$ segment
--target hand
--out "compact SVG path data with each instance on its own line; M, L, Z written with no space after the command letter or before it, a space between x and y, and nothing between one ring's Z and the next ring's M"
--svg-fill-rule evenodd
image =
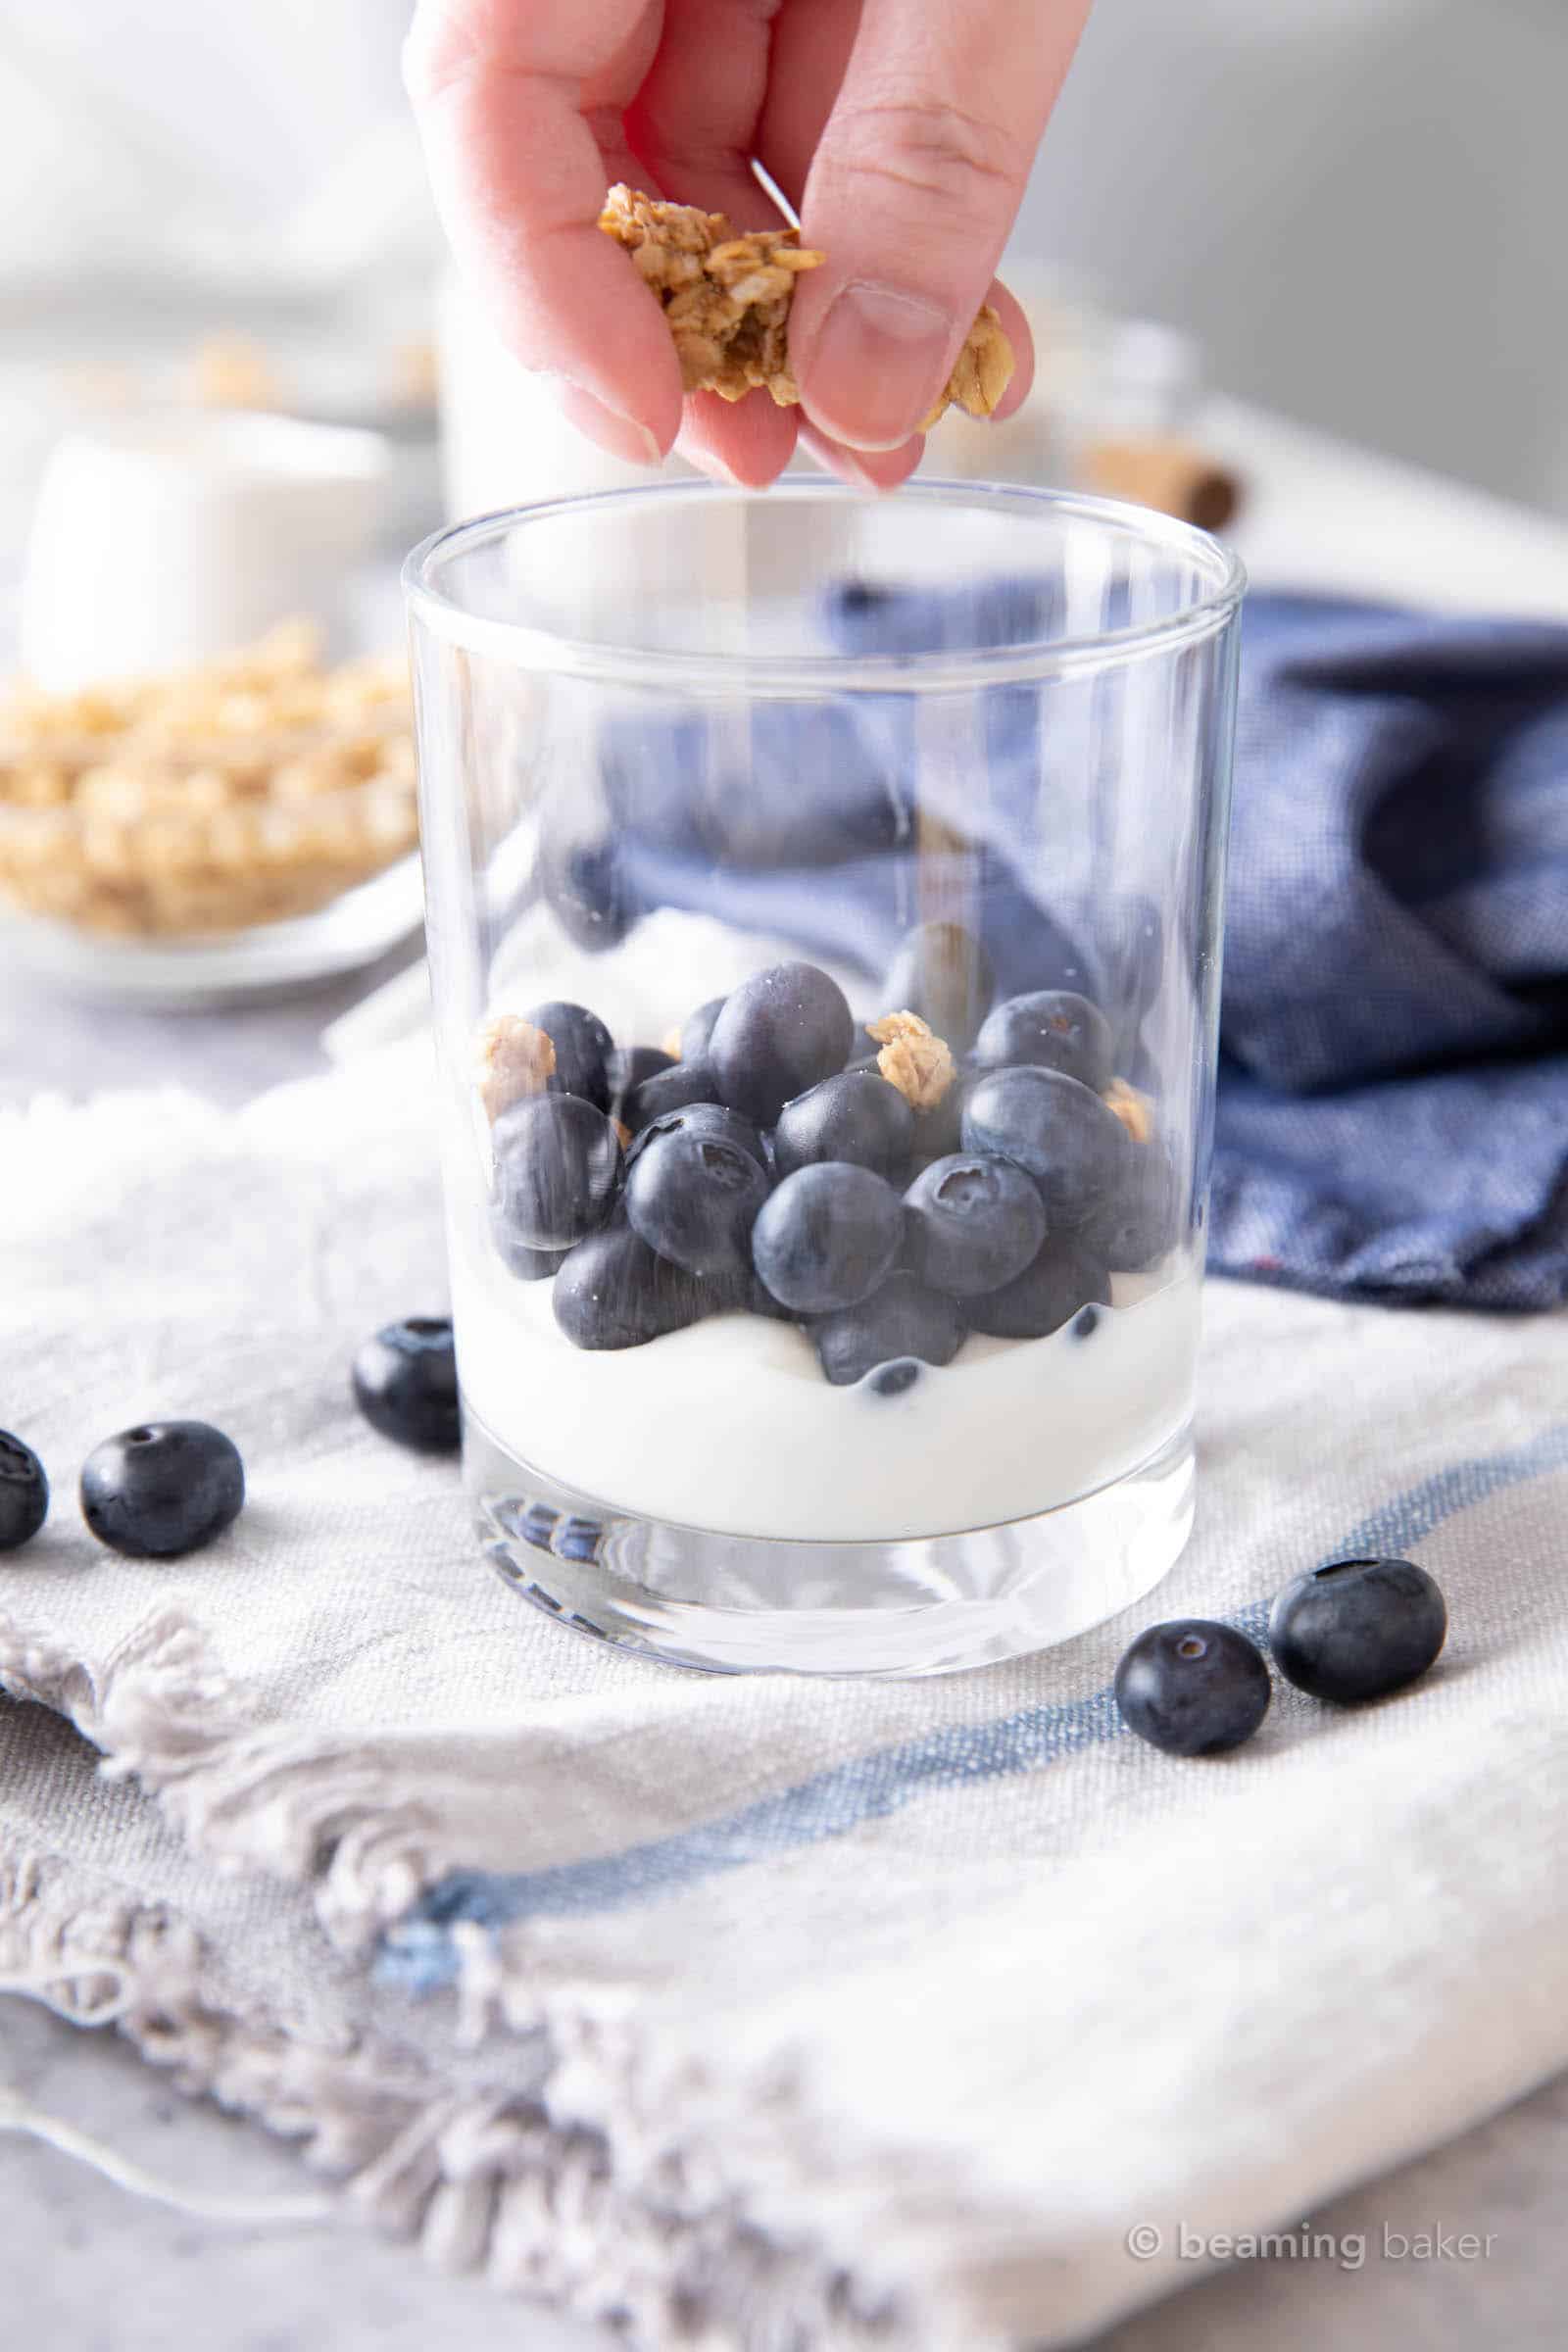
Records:
M706 471L756 486L774 479L798 438L846 478L883 488L905 479L922 454L916 426L938 396L982 300L996 304L1016 355L1015 374L997 416L1010 415L1030 388L1033 352L1019 305L991 278L1091 0L420 0L405 62L440 211L459 260L508 345L527 367L560 375L568 415L600 445L620 458L655 465L674 446ZM803 242L825 252L825 264L797 281L790 347L804 407L780 410L760 391L732 406L708 392L684 399L670 335L631 261L596 228L609 183L623 179L647 192L727 214L737 230L779 224L749 166L755 156L801 214Z

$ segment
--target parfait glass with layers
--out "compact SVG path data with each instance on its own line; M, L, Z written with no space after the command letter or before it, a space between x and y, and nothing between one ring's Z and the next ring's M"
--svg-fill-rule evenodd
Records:
M920 482L886 500L794 477L762 496L684 482L542 505L457 526L409 559L430 955L441 1069L449 1240L467 1478L485 1552L520 1595L580 1629L643 1653L709 1668L908 1674L974 1666L1071 1637L1148 1592L1186 1542L1193 1511L1192 1410L1214 1065L1240 567L1212 539L1148 512L1047 492Z

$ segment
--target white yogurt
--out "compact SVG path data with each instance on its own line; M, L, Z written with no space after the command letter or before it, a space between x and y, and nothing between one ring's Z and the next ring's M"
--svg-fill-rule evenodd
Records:
M1081 1497L1139 1466L1176 1434L1190 1415L1199 1322L1199 1277L1185 1264L1155 1283L1149 1277L1114 1277L1115 1301L1085 1339L1066 1328L1042 1340L1015 1342L970 1336L948 1368L927 1368L908 1391L892 1397L827 1384L809 1343L791 1326L752 1315L724 1314L626 1351L578 1351L554 1323L551 1282L518 1283L470 1236L453 1237L454 1315L465 1404L519 1461L607 1507L696 1529L755 1538L828 1542L930 1537L1023 1519Z

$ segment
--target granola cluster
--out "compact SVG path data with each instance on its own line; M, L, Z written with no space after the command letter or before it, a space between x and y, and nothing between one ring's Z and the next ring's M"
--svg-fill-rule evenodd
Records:
M892 1013L867 1025L867 1032L880 1048L876 1062L881 1076L898 1090L917 1112L932 1109L945 1098L957 1073L950 1048L920 1016L906 1010Z
M826 259L822 253L801 248L796 229L766 229L738 235L725 216L657 200L621 184L612 188L599 226L629 252L641 277L659 298L670 327L686 391L710 390L733 402L755 388L765 388L779 406L796 406L800 396L788 358L788 318L796 278ZM954 404L978 417L991 415L1010 379L1014 358L995 309L986 304L972 326L947 386L921 429L927 429Z
M406 664L397 659L322 666L316 633L304 624L289 624L233 656L159 677L56 696L21 684L0 700L0 893L23 908L96 932L166 937L211 935L308 912L389 865L416 844L415 760Z
M1150 1098L1121 1076L1114 1076L1101 1098L1120 1121L1135 1144L1146 1144L1152 1140L1154 1130L1153 1105Z
M803 249L793 228L737 235L724 216L654 200L622 184L612 189L599 225L629 252L642 279L660 298L674 341L686 391L709 389L733 402L763 386L779 406L796 405L799 397L787 357L787 320L796 275L822 263L822 254Z
M475 1082L483 1107L491 1123L520 1101L545 1093L558 1065L555 1044L546 1032L519 1016L502 1012L486 1021L479 1030L475 1047Z

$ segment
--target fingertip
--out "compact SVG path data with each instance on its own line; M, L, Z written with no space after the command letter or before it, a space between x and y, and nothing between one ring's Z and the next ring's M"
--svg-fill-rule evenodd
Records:
M924 453L924 435L914 434L891 451L868 451L844 446L806 420L800 426L800 443L819 466L853 486L880 494L895 490L914 472Z
M733 404L709 391L688 395L676 447L681 455L710 477L754 490L767 487L780 475L795 451L798 423L796 411L776 405L768 394L759 389Z

